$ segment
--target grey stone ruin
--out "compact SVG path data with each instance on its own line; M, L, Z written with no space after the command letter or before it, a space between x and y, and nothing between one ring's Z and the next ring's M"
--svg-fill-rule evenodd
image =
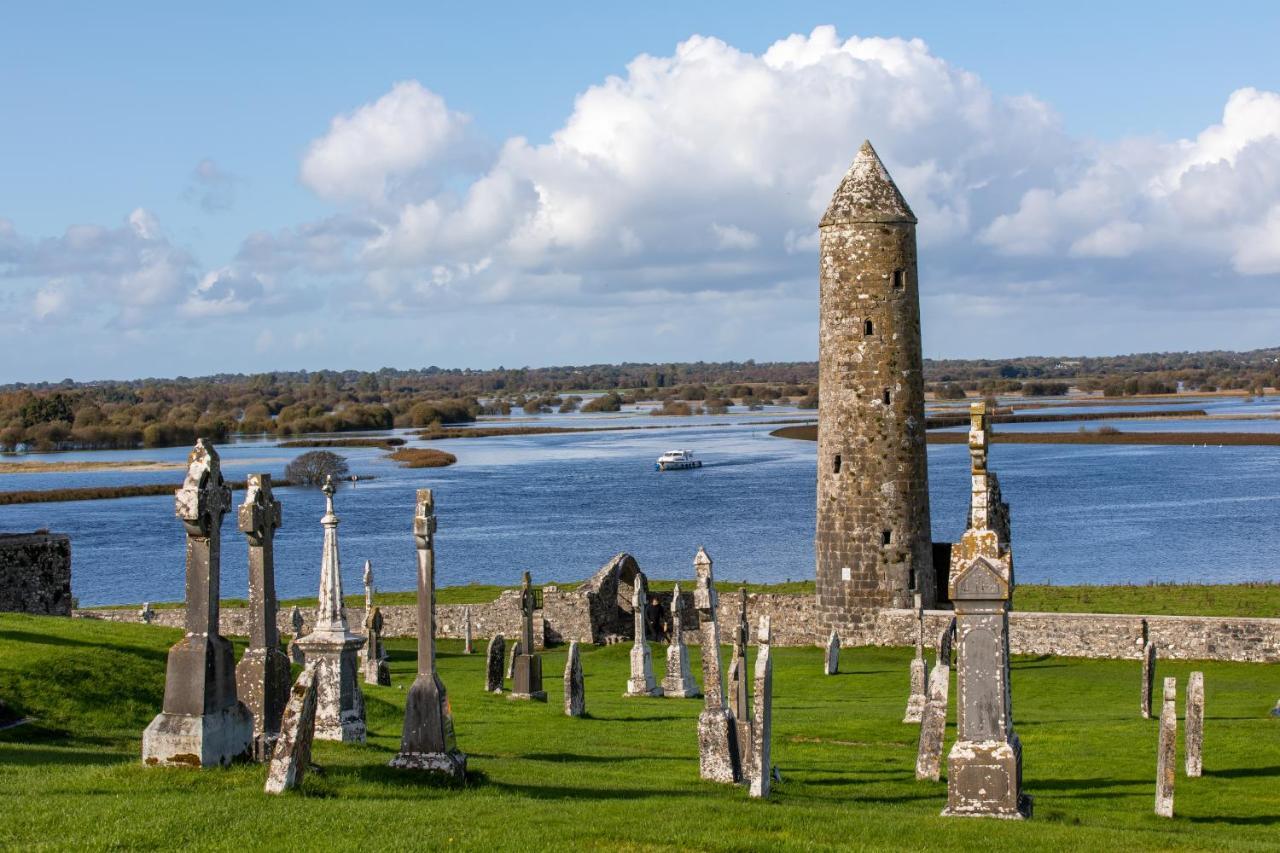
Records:
M281 726L271 757L264 791L269 794L279 794L300 786L309 767L314 735L317 701L316 671L318 667L314 664L306 667L292 687L289 700L283 713Z
M969 443L971 459L971 503L967 529L953 548L948 587L956 615L958 650L957 739L948 756L948 803L944 816L1030 817L1033 802L1022 790L1022 746L1013 726L1010 681L1008 615L1014 584L1008 505L1002 499L997 477L986 468L991 420L984 401L972 404Z
M1202 774L1202 758L1204 707L1204 672L1196 671L1190 674L1187 685L1184 718L1184 735L1185 769L1186 776L1190 778L1199 778Z
M413 524L413 533L417 555L418 673L407 698L400 752L390 762L390 767L436 772L458 779L465 778L467 757L457 747L450 705L445 687L436 672L435 631L435 578L434 535L437 527L432 490L418 489Z
M832 629L828 639L825 652L824 671L826 675L833 675L838 674L839 670L840 646L840 638L834 627Z
M666 671L662 686L663 693L668 697L679 698L701 698L702 692L692 674L688 650L683 637L684 624L683 615L683 603L679 584L675 583L673 592L671 608L671 640L667 650Z
M1145 719L1152 719L1153 696L1156 673L1157 647L1149 638L1149 626L1145 618L1142 622L1142 677L1140 703L1140 714Z
M1176 750L1177 728L1176 701L1176 678L1164 678L1163 687L1163 704L1159 719L1159 730L1156 783L1155 812L1159 816L1174 817L1174 790L1176 771Z
M145 602L139 613L139 617L142 622L149 625L153 621L155 613L149 602Z
M292 607L290 615L290 621L293 631L292 638L288 645L289 655L292 663L300 665L305 664L304 654L301 648L297 645L297 641L302 635L302 630L304 626L304 619L299 609L296 605Z
M753 741L750 752L749 795L754 798L764 798L769 795L773 773L771 758L771 710L772 688L771 633L770 616L762 616L758 636L758 647L754 675L754 715L751 728Z
M924 621L921 593L916 593L914 597L914 609L916 625L915 654L910 665L910 692L903 723L919 723L928 700L926 684L926 663L923 651L923 641Z
M384 618L379 607L375 606L366 612L365 625L367 642L363 667L364 683L390 687L391 681L388 659L382 639Z
M485 691L492 693L499 693L503 692L504 674L505 639L502 634L496 634L490 639L487 650Z
M929 684L929 698L922 715L916 766L916 779L938 781L939 777L949 706L949 687L950 675L949 656L945 659L940 655L930 675Z
M653 671L651 650L647 639L646 616L648 595L647 580L642 573L637 573L634 581L633 596L634 639L630 655L630 675L624 697L658 697L663 695L663 688L657 684Z
M573 717L582 717L585 712L585 689L578 642L574 641L570 645L568 652L564 674L564 714Z
M700 776L704 779L732 784L741 781L741 775L735 718L724 702L724 685L720 657L720 637L717 620L718 597L714 582L712 560L703 548L699 548L694 561L696 577L694 604L698 612L700 624L703 678L704 708L698 719L698 735L700 758Z
M143 733L142 756L145 766L160 765L202 767L225 765L250 752L253 735L253 715L237 696L234 655L231 643L219 635L220 531L223 517L231 505L231 494L222 477L218 455L211 444L200 438L190 454L184 484L175 494L175 513L184 525L186 536L186 634L168 653L163 708Z
M516 659L521 653L521 641L517 637L513 642L506 669L506 678L510 680L514 679L515 671Z
M337 531L339 520L334 510L333 498L335 488L330 476L323 486L327 509L321 520L324 532L317 616L311 632L297 641L308 663L316 663L317 703L315 737L319 739L363 743L366 739L364 696L359 685L357 653L366 641L363 637L350 631L342 595L341 567Z
M522 608L522 634L519 651L513 659L512 691L507 698L540 701L546 701L546 694L542 686L542 659L536 652L533 629L534 594L532 589L530 573L526 571L523 576L521 596Z
M245 499L238 509L238 527L248 541L249 605L249 644L236 669L238 696L254 716L254 758L260 762L269 759L290 692L291 670L289 657L281 650L277 622L277 605L274 577L273 543L275 532L281 525L281 504L273 498L270 474L250 474L247 479Z
M473 628L471 608L469 605L464 608L464 654L469 655L474 654L473 637Z

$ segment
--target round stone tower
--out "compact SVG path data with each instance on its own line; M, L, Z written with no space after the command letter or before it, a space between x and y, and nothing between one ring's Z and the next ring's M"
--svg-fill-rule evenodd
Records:
M913 606L913 592L920 592L925 606L933 605L935 594L929 507L915 225L916 219L869 142L864 142L820 223L820 299L818 469L816 551L816 585L819 610L827 623L854 630L871 609Z

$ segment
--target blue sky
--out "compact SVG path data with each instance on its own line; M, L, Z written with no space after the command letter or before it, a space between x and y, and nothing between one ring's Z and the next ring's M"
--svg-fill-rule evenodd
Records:
M337 4L232 5L191 10L160 3L11 5L0 28L0 381L332 367L486 366L628 360L807 359L816 356L816 262L812 226L863 136L870 136L920 217L926 355L945 356L1091 353L1275 345L1280 309L1280 68L1273 55L1280 5L1234 4L1228 16L1190 4L1033 4L1011 12L990 4L659 4L601 9L601 4L378 5L376 14Z

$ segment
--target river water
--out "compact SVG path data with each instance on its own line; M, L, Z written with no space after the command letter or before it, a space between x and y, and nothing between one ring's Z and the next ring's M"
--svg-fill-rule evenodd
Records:
M525 569L538 581L583 580L619 551L630 551L653 578L691 578L693 553L704 544L715 560L717 577L726 583L812 579L815 508L815 443L769 437L775 422L813 414L773 409L715 417L545 415L535 420L548 425L638 425L657 429L439 441L460 460L447 469L401 470L377 449L340 449L355 473L377 478L342 486L336 497L346 590L358 592L363 561L371 558L379 590L412 590L415 576L411 527L415 488L434 488L439 519L437 566L441 586L473 582L515 585ZM1011 506L1016 574L1021 582L1102 583L1280 581L1280 447L997 445L990 460ZM21 531L44 527L72 536L74 592L83 606L183 598L183 534L169 496L123 499L0 507L0 530ZM316 595L324 498L316 489L280 489L285 521L276 539L277 587L281 597ZM928 450L934 540L956 540L963 531L969 490L967 449L962 445L934 445ZM1224 420L1112 421L1119 429L1275 431L1280 421L1239 418L1280 413L1272 401L1202 400L1183 404L1224 416ZM0 475L0 490L180 481L180 470ZM278 477L297 451L278 448L270 440L247 440L219 447L228 480L265 470ZM223 524L223 596L246 596L246 546L230 514ZM184 461L187 448L30 455L24 459ZM671 447L691 448L706 464L699 470L658 473L652 460ZM1103 422L1011 425L999 429L1079 429Z

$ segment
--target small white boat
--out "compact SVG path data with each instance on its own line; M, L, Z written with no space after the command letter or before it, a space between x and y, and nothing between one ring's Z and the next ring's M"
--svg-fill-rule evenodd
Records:
M670 450L659 456L655 463L655 469L660 471L671 470L693 469L702 467L702 461L694 458L692 451L686 450Z

